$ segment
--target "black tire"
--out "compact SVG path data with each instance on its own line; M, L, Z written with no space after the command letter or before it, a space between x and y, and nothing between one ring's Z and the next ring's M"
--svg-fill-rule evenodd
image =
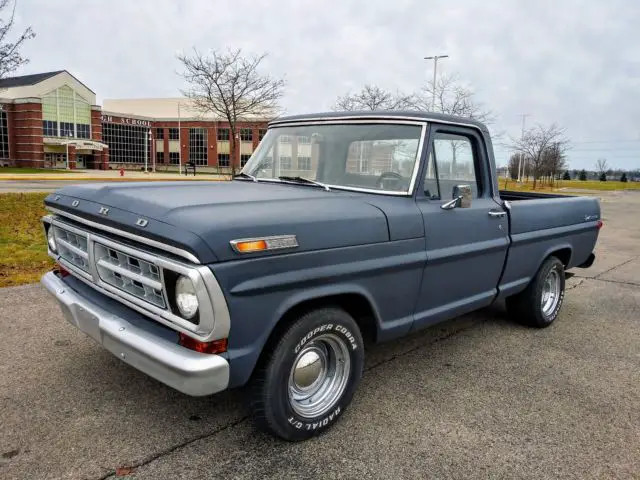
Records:
M516 295L506 298L506 304L509 315L517 322L527 326L538 328L545 328L552 324L557 317L562 306L565 292L565 275L563 263L556 256L550 256L545 260L532 280L524 291ZM559 292L557 302L551 310L545 312L542 304L543 296L543 292L547 278L552 272L556 273L559 284Z
M357 324L352 317L340 308L332 307L311 311L303 315L291 324L268 348L255 371L250 384L250 399L251 409L257 426L263 430L289 441L298 441L305 440L329 429L344 413L350 403L361 378L364 362L363 338ZM335 356L337 365L349 365L348 373L342 375L344 383L342 389L336 389L336 397L334 402L324 402L330 409L316 416L304 416L297 412L292 404L296 402L290 398L291 376L292 369L302 355L316 345L322 346L324 340L335 343L343 348Z

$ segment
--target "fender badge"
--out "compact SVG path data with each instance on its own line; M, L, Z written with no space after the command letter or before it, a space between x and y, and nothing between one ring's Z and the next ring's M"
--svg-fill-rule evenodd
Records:
M108 215L109 209L110 208L102 207L101 207L99 211L100 214L104 215Z
M136 225L143 228L147 226L148 224L148 220L142 218L138 218L136 222Z
M54 201L56 201L60 200L60 196L58 195L54 197Z
M78 200L74 200L72 203L73 208L74 207L77 207L79 205L79 201Z

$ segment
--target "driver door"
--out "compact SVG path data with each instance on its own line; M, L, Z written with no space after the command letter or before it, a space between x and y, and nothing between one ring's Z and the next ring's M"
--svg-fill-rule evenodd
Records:
M419 329L488 305L493 301L505 261L508 245L508 222L506 213L492 197L491 178L486 150L482 136L475 129L432 125L431 130L427 164L424 172L422 187L416 200L423 217L427 258L414 320L414 329ZM451 208L441 208L452 200L455 188L460 185L468 185L471 189L471 203Z

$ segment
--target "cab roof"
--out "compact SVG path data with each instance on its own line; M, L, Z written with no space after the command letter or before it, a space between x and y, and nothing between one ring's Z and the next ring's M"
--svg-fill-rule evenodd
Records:
M362 119L411 120L429 122L427 121L473 126L481 130L486 132L487 128L485 124L479 121L466 117L430 112L403 110L381 110L377 111L336 111L294 115L279 117L269 122L269 126L289 123L293 123L311 121L327 121L343 119Z

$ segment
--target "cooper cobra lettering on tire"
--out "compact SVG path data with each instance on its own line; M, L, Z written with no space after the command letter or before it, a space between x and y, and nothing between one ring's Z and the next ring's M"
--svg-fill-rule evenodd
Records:
M333 324L326 324L319 327L315 328L312 332L308 333L296 346L294 350L295 353L298 353L299 351L306 342L315 335L321 332L328 331L334 328Z
M341 308L329 307L311 311L294 320L278 340L269 349L252 378L251 401L258 426L287 440L294 441L303 440L326 430L340 418L350 403L362 374L364 359L362 335L354 319Z

